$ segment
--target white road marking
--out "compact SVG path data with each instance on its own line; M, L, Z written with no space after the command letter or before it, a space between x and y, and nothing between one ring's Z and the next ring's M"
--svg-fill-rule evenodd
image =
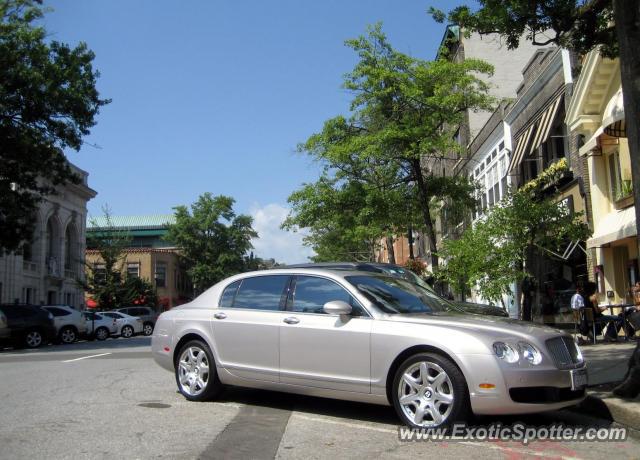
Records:
M461 444L476 447L482 447L507 453L513 453L544 458L559 458L563 460L580 460L580 457L575 457L563 456L556 453L546 453L533 451L516 447L502 446L489 442L456 441L452 441ZM391 429L341 421L303 415L294 412L291 418L295 418L313 422L318 422L342 426L350 428L367 430L397 435L397 429Z
M86 359L98 357L113 354L109 352L110 353L105 353L87 356L73 359L62 361L64 363L72 362Z

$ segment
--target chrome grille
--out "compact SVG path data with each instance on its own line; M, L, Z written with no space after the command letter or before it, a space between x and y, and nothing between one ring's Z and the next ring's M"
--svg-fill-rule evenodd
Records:
M546 341L547 348L556 366L560 369L568 369L575 368L580 363L578 350L574 340L570 337L562 336L550 339Z

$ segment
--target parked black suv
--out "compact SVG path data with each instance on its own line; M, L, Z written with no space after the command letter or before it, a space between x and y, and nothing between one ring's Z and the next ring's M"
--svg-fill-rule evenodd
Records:
M51 341L56 336L53 315L38 306L26 304L0 304L0 309L6 317L10 334L9 340L13 345L20 346L25 346L29 348L36 348Z

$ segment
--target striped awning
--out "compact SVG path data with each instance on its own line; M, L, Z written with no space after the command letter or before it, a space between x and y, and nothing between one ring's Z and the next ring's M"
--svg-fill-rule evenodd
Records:
M525 153L525 151L533 132L535 127L534 122L516 139L516 146L510 162L509 169L510 171L514 171L519 165Z
M530 152L534 151L547 140L550 132L562 98L561 94L544 112L541 116L536 135L531 145Z

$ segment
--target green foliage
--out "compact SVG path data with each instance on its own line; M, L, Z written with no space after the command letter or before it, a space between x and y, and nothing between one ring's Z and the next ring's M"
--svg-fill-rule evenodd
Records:
M55 186L69 182L77 183L79 179L71 170L63 153L64 148L80 149L83 137L89 133L101 106L110 101L99 97L95 82L99 75L92 67L94 55L83 42L74 48L63 43L48 40L44 29L34 23L44 15L38 0L0 0L0 250L13 251L32 238L35 212L42 196L55 193Z
M562 164L544 172L540 177L547 178L528 185L515 192L509 194L488 212L487 217L465 231L460 239L446 241L440 253L449 262L436 273L439 278L455 285L466 283L468 287L477 287L484 297L495 302L500 301L503 294L510 294L510 285L521 281L528 276L533 276L526 269L527 258L535 251L562 253L568 242L587 239L591 233L580 213L571 214L568 208L550 199L542 199L539 191L543 189L545 183L562 169Z
M468 31L477 31L481 33L497 33L505 37L509 49L517 48L522 37L538 45L548 45L552 43L571 49L583 54L601 44L604 55L612 57L618 55L618 45L613 17L613 5L611 0L558 0L538 2L532 2L528 0L479 0L480 8L475 10L465 5L456 8L447 14L433 7L429 8L429 12L437 22L442 22L446 19L450 22L461 26Z
M78 282L86 290L97 303L100 310L109 310L127 305L143 305L155 307L158 301L154 286L148 281L140 278L127 276L124 267L126 256L125 249L131 245L131 237L129 233L115 227L112 223L109 208L103 208L106 224L97 231L89 232L87 239L87 247L98 251L104 269L96 270L95 266L87 262L86 279ZM95 220L92 225L97 228Z
M344 219L353 217L353 222L342 222L340 226L320 225L320 232L312 230L309 242L318 249L328 241L336 248L327 255L333 258L336 252L364 252L369 240L413 226L419 216L435 249L435 233L430 208L432 201L448 198L460 198L464 191L472 188L464 178L441 178L441 171L430 170L428 159L453 159L460 149L454 135L468 109L477 110L490 109L494 101L488 94L488 86L479 76L491 74L493 67L481 61L470 59L462 63L439 60L431 62L417 59L394 50L387 40L379 24L368 28L367 35L345 42L358 54L359 60L353 70L345 76L344 87L353 94L350 116L340 115L326 121L321 132L313 135L298 149L320 161L325 168L326 180L335 181L340 196L358 185L365 207L362 212L351 211ZM342 237L350 228L369 227L372 233L363 236L361 230L353 230L357 234ZM460 203L474 203L470 192ZM292 195L294 206L302 197ZM433 250L432 263L437 266L437 258ZM295 221L295 225L304 226L304 219ZM320 192L312 186L305 193Z
M223 195L213 197L211 193L205 193L199 197L197 201L191 205L191 213L186 206L174 207L176 223L169 226L166 238L180 248L187 271L197 290L201 292L222 279L247 269L247 256L252 247L251 238L259 237L252 227L252 217L245 215L236 215L233 209L234 199Z

